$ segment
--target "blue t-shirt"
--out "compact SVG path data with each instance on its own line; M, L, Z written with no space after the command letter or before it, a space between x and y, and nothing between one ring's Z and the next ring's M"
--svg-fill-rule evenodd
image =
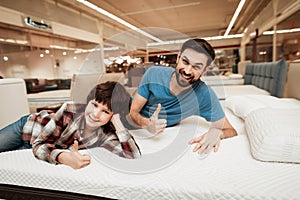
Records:
M159 66L155 66L148 69L144 75L140 83L137 93L142 96L148 100L144 107L141 109L141 114L146 117L151 117L153 113L156 109L158 104L160 103L162 107L159 115L159 119L167 119L167 125L170 126L174 125L178 123L182 120L188 117L193 115L197 115L203 117L208 121L213 122L219 120L225 116L222 108L217 97L210 87L200 80L196 83L190 88L175 96L171 93L170 88L170 80L172 75L175 71L174 68Z

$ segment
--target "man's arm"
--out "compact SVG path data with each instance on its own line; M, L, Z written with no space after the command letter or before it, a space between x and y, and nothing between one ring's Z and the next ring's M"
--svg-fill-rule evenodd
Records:
M237 136L237 132L236 131L230 123L226 117L225 118L224 124L222 128L222 132L221 139L224 139L232 137Z
M153 114L150 118L147 118L141 115L140 112L148 100L137 93L136 93L132 102L129 119L126 119L130 122L135 124L132 125L137 126L146 129L150 132L156 134L163 132L166 127L167 123L168 122L164 119L158 119L158 115L160 111L162 105L158 104L157 108Z
M230 123L229 122L226 117L223 118L217 121L211 123L211 125L208 131L203 135L197 138L191 139L190 144L198 143L197 144L192 151L197 152L197 150L199 154L205 153L205 154L209 153L212 148L216 152L217 152L220 145L221 138L222 139L229 138L237 135L237 133Z
M136 124L133 125L135 125L142 128L146 128L149 124L150 122L150 118L143 117L140 113L140 112L146 103L147 101L147 99L143 97L136 92L134 95L134 98L131 105L130 112L130 116L131 120Z

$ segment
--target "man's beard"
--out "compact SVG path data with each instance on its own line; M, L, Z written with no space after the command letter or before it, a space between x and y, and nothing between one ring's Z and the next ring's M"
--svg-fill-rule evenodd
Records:
M198 80L194 80L194 76L193 76L189 74L185 74L183 70L178 70L180 71L176 71L176 80L179 86L184 87L190 86L191 85L197 81ZM191 80L187 81L186 79L183 78L185 77L187 77Z

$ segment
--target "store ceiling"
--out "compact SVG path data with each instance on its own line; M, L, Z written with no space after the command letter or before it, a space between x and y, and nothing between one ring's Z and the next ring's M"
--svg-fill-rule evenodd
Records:
M190 37L204 37L222 35L223 36L238 5L241 0L88 0L90 2L122 19L139 28L144 28L147 32L164 41L178 39L184 39ZM31 10L37 15L50 15L49 7L48 3L53 4L60 8L63 7L88 16L102 20L107 24L116 30L123 31L128 31L127 27L103 15L98 13L75 0L46 0L40 1L42 5L40 9L38 3L28 4L29 0L17 0L13 1L7 0L1 0L0 5L23 12L27 13ZM256 16L260 14L269 3L273 2L269 0L247 0L230 33L231 34L242 33L246 27L252 23ZM64 40L69 40L74 44L74 39L43 32L43 37L47 36L53 38ZM291 20L286 23L283 27L292 27L300 19L299 14ZM55 17L61 19L66 17L66 14L57 12ZM13 26L6 26L2 23L1 28L10 28ZM105 33L105 40L109 39L109 34ZM296 0L285 0L290 3L296 2ZM27 30L22 27L17 31ZM23 7L29 10L24 11ZM14 26L14 31L18 28ZM66 18L70 21L75 20ZM28 31L32 34L32 31ZM283 0L278 1L283 2Z
M165 41L184 38L182 37L203 37L223 35L225 32L239 4L240 0L89 0L89 2L109 12L118 17L139 28L143 28L147 27L156 28L156 30L147 29L147 32L149 32L160 39ZM243 7L230 33L230 34L241 33L270 2L270 0L248 0ZM100 16L102 19L116 27L124 29L124 26L98 13L74 0L57 0L58 3L90 15ZM170 31L157 31L157 29L161 29L172 30ZM170 32L174 32L174 34L170 34Z
M137 27L153 27L174 30L190 37L198 37L224 35L225 31L229 24L240 1L241 0L124 0L88 0L92 3L102 8L123 19ZM268 0L252 0L246 2L231 32L229 33L241 33L245 28L255 17L270 1ZM170 35L155 35L163 40L170 40L175 39Z
M165 35L160 32L153 34L158 38L165 41L176 39L183 36L192 37L204 37L224 35L225 32L241 0L88 0L88 1L139 28L151 27L171 30L180 33L175 36L169 34ZM243 33L246 27L250 26L258 15L266 15L266 20L269 20L273 15L273 1L267 0L246 0L244 5L233 26L229 34ZM280 16L291 4L296 5L299 9L299 0L277 0L277 16ZM89 14L94 13L91 9L82 5L75 0L61 0L60 3ZM288 21L279 25L285 28L292 28L296 21L300 21L299 13L292 22ZM115 26L120 27L120 24L104 16L105 21L112 23ZM148 29L150 33L152 31ZM267 5L268 9L266 10Z

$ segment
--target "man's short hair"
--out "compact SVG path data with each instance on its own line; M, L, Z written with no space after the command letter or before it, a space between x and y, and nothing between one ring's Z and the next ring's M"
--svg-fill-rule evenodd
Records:
M206 40L198 38L194 39L191 39L184 42L181 48L181 52L185 51L184 50L189 48L194 50L200 53L202 53L208 56L208 59L207 66L209 66L215 58L215 52L213 48Z

